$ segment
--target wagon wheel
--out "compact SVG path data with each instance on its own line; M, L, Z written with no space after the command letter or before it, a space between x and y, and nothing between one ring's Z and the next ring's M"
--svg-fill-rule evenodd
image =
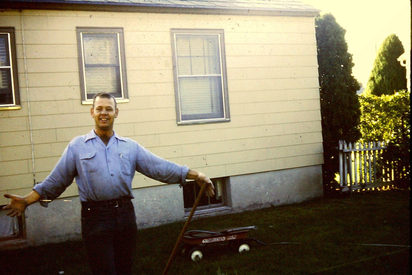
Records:
M201 250L198 247L194 247L196 248L191 249L188 255L189 255L190 259L195 262L198 261L199 261L203 258L203 254Z
M250 251L250 246L248 242L244 240L237 240L235 241L229 242L229 246L232 251L235 252L235 251L241 253Z
M243 244L240 244L238 248L238 252L241 253L250 251L250 247L249 244L245 243L241 243Z

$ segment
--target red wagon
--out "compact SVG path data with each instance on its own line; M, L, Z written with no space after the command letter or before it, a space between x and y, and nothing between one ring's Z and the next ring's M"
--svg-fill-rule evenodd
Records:
M203 259L203 252L202 252L207 245L216 244L228 245L236 249L240 253L250 251L250 242L255 241L259 243L264 245L265 244L259 241L254 238L248 238L248 234L250 230L257 230L257 226L248 226L246 227L232 228L220 230L207 231L199 230L193 230L185 232L183 236L182 243L183 241L182 253L188 255L192 261L197 261Z

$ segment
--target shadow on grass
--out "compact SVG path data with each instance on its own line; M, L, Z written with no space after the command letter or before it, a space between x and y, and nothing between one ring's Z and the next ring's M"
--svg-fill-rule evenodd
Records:
M381 192L355 193L345 198L324 198L293 205L273 207L260 210L194 220L190 224L188 230L197 229L204 230L255 225L259 230L249 232L250 237L254 237L268 244L266 247L252 242L250 252L239 254L220 246L209 247L204 254L204 258L198 262L193 262L178 254L172 263L169 274L293 274L409 274L410 216L409 192L401 189ZM0 251L1 274L58 274L61 270L66 274L90 274L85 253L81 242L68 242L12 251ZM140 230L135 267L135 274L162 274L164 268L184 223L178 222L153 228Z

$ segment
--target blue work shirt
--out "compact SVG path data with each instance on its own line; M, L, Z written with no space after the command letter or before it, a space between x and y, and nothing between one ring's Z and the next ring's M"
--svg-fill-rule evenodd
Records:
M53 200L62 194L75 178L78 186L80 201L97 201L115 199L124 196L129 196L133 199L132 192L132 181L136 171L156 180L166 183L185 183L186 177L189 170L188 166L182 166L163 159L153 154L133 140L128 138L120 137L115 132L106 146L93 130L86 135L76 137L69 143L60 159L50 174L43 182L35 185L33 189L44 199L49 200Z

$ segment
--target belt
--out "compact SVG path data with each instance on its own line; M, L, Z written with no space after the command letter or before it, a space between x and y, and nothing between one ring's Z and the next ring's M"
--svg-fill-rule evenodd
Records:
M83 207L87 208L104 207L111 207L115 208L120 207L124 204L131 201L131 198L127 196L126 196L116 199L100 201L91 201L81 202L82 206Z

